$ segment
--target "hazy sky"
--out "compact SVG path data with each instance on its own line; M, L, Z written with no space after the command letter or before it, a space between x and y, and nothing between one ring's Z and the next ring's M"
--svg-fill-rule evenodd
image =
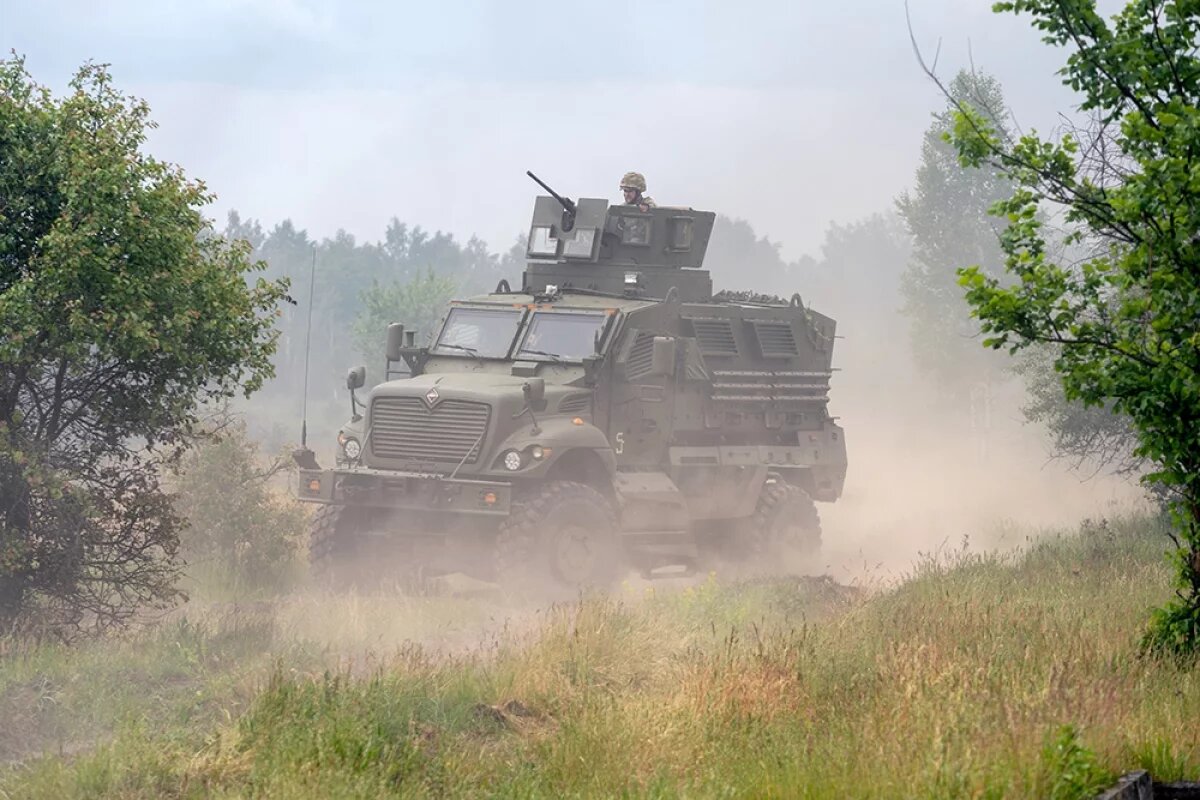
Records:
M390 216L464 237L476 232L499 250L525 227L536 189L523 174L531 168L565 194L616 198L619 176L628 169L643 171L659 203L705 208L748 220L792 256L818 249L825 227L884 209L911 183L923 131L942 100L912 56L903 0L753 2L603 2L588 4L525 2L308 2L304 0L150 1L0 0L0 48L24 55L35 78L60 90L76 66L89 59L109 63L120 88L148 99L158 124L149 146L156 155L180 164L220 196L210 214L222 220L230 207L270 224L287 217L322 237L342 228L360 237L379 239ZM939 71L947 78L970 61L999 77L1021 125L1047 130L1074 101L1054 74L1064 56L1042 44L1026 19L990 13L991 0L909 0L915 33L930 57L942 40Z

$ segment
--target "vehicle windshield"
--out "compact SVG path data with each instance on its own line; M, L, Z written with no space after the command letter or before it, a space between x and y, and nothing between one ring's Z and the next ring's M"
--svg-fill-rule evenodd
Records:
M508 355L511 344L519 326L523 312L518 309L496 309L456 307L450 310L446 324L432 350L440 354L462 354L484 358L504 358Z
M604 331L609 316L603 313L535 312L517 353L517 357L529 356L554 360L578 361L595 353L596 336Z

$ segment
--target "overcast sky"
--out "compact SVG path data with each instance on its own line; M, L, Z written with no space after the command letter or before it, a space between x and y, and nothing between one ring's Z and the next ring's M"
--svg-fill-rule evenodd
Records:
M523 174L531 168L566 195L616 198L618 178L628 169L643 171L658 202L708 209L744 219L782 245L788 257L818 250L825 227L885 209L911 183L923 131L943 100L914 61L902 0L739 2L600 2L591 4L489 1L316 3L305 0L107 0L0 0L0 48L22 54L36 79L60 90L74 69L88 59L109 63L118 86L149 101L158 127L149 149L206 182L220 197L209 213L221 221L230 207L270 225L287 217L321 237L343 228L361 238L379 239L389 217L466 237L475 232L500 250L525 228L536 189ZM1021 126L1049 130L1075 101L1054 75L1064 56L1042 44L1026 19L992 14L989 0L909 0L915 35L930 57L941 43L939 71L947 78L970 61L999 78Z

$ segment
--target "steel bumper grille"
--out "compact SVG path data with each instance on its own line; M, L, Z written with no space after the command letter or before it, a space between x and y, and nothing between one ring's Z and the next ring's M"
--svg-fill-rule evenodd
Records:
M377 458L420 461L452 465L473 463L478 459L489 420L490 408L487 404L449 399L441 401L431 408L419 397L385 397L374 400L371 406L369 439L371 452Z

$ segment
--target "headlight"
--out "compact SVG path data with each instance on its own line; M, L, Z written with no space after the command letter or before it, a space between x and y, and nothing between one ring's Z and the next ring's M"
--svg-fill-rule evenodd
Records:
M510 471L516 471L521 468L523 459L520 452L511 450L504 454L503 461L504 467Z
M358 440L353 438L345 438L343 445L343 450L348 459L357 459L361 452L361 446Z

